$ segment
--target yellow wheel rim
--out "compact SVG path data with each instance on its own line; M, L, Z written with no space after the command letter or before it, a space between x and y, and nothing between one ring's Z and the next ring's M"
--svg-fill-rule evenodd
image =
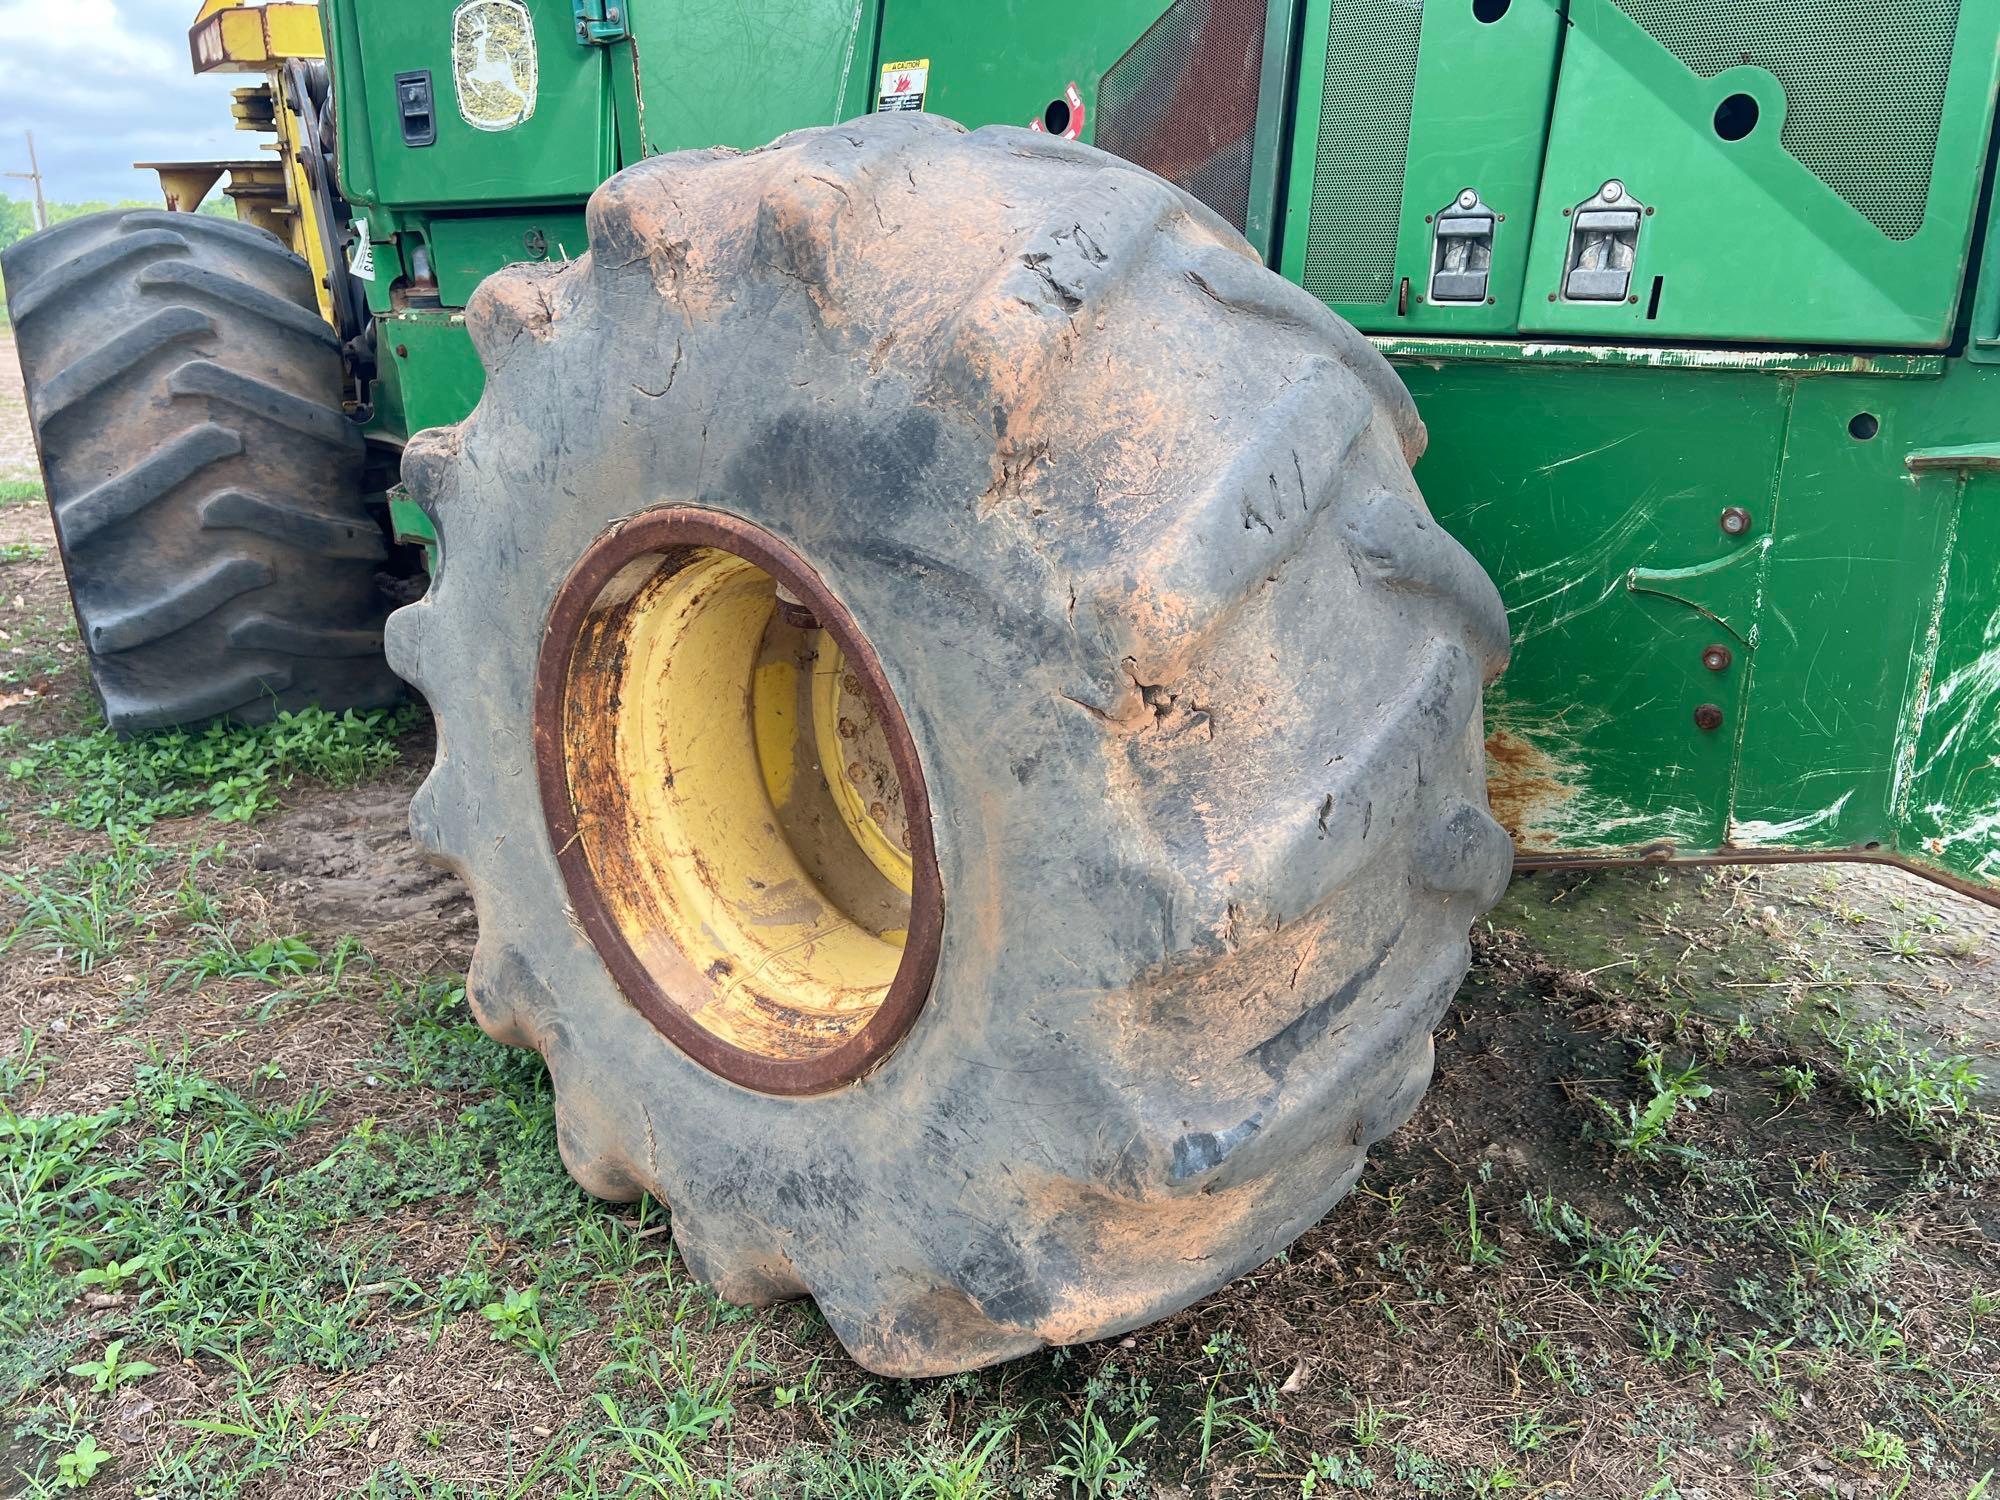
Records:
M865 641L819 580L770 538L704 512L655 512L644 537L629 524L600 542L565 586L551 621L538 709L545 805L578 916L631 999L684 1048L725 1076L767 1090L802 1093L844 1081L875 1061L913 1019L934 965L939 901L925 802L907 729ZM776 605L779 580L795 598L811 598L816 618L795 621ZM694 533L719 545L658 546L662 518L681 536Z

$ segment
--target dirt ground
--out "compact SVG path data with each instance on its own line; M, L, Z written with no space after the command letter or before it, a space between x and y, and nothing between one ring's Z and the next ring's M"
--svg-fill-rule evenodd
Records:
M36 457L26 416L21 374L10 331L0 324L0 483L33 481L38 478Z
M852 1366L808 1304L755 1314L717 1302L674 1258L662 1207L598 1204L562 1174L540 1060L492 1045L469 1022L459 985L474 930L469 900L407 840L403 809L431 754L421 714L115 745L97 731L44 509L32 496L0 507L0 935L0 1494L179 1497L740 1496L1211 1496L2000 1497L2000 1213L1991 1122L2000 1086L2000 913L1894 873L1851 866L1562 874L1518 879L1476 935L1476 966L1438 1033L1436 1083L1413 1119L1378 1150L1356 1191L1278 1261L1139 1335L939 1381L883 1382ZM11 346L0 338L0 484L33 478Z

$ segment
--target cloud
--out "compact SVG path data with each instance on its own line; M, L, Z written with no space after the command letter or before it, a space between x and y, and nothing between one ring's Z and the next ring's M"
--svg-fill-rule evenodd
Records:
M231 90L257 81L252 75L193 75L185 36L199 0L68 0L58 8L43 0L0 0L0 171L27 169L26 131L33 130L47 197L58 202L157 198L155 174L133 171L132 161L258 157L263 137L234 130L229 111ZM5 178L4 193L28 197L30 184Z

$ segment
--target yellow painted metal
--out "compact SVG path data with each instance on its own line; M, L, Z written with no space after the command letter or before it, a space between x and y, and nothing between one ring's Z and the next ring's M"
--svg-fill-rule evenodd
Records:
M798 668L789 661L771 661L757 667L753 687L753 715L759 762L763 773L766 793L774 808L782 809L790 804L797 781L797 764L793 749L798 739Z
M601 608L618 613L615 636L576 653L565 689L565 754L582 844L598 875L610 916L635 954L672 997L695 997L692 1019L732 1046L774 1057L803 1056L854 1034L880 1006L903 958L903 929L859 921L823 879L826 862L801 853L783 809L823 774L812 737L799 722L799 668L771 655L769 637L786 631L799 660L814 655L809 636L775 620L775 593L769 576L743 558L711 549L677 567L654 569L645 559L609 584ZM580 789L620 787L618 802L599 808Z
M273 72L270 83L277 100L274 115L279 140L275 148L283 167L288 189L289 233L285 236L295 251L310 263L321 316L331 324L334 319L325 249L329 237L321 235L314 198L301 157L298 133L302 116L289 105L290 84L282 70ZM338 244L338 232L330 238Z
M845 659L833 639L821 631L819 655L813 670L812 694L814 734L821 762L840 815L852 836L881 874L907 896L914 888L913 862L908 850L892 839L870 810L868 797L849 770L852 749L842 743L841 728L864 716L873 719L864 701L851 698L845 687L847 676Z
M205 0L189 33L190 50L196 72L271 72L288 59L321 59L326 53L316 5L297 3L252 4L245 0Z
M253 4L246 0L204 0L188 36L194 71L265 74L267 83L236 91L232 111L238 129L277 135L262 148L272 153L272 161L137 163L158 173L168 209L193 213L224 173L229 175L228 195L235 201L239 217L277 235L310 264L322 317L333 323L326 253L300 151L298 112L291 107L285 63L323 59L326 47L316 5L300 3Z

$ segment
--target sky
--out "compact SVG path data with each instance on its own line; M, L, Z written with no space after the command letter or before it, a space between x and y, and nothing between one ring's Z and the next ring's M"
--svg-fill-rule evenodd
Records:
M26 171L28 164L24 131L33 130L47 197L56 202L157 198L157 177L131 169L135 160L256 158L263 136L235 131L229 112L231 89L259 81L252 75L193 75L185 36L201 0L0 0L0 172ZM0 195L23 200L33 196L30 182L0 177Z

